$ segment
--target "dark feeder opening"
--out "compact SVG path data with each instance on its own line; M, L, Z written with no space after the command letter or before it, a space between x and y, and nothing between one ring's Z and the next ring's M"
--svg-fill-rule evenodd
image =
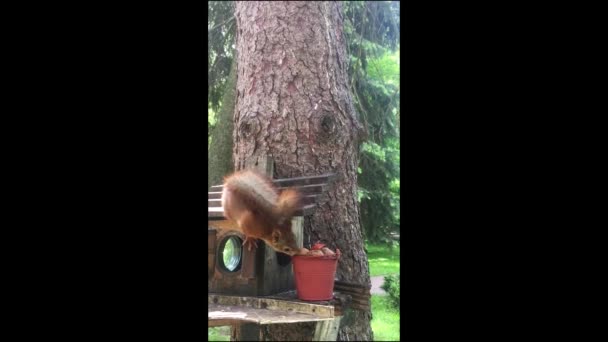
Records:
M282 267L289 265L291 262L291 256L288 255L280 252L276 252L277 259L277 263L281 266L284 266Z

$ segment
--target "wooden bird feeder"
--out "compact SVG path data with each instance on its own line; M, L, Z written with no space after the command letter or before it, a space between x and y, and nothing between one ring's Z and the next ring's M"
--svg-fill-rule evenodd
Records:
M313 340L335 340L341 316L345 305L350 305L352 293L345 294L335 293L335 300L319 302L304 302L296 298L291 256L276 252L261 240L258 241L258 247L251 250L241 246L245 237L235 229L236 222L228 220L223 216L223 209L221 205L222 185L212 186L208 195L208 283L209 287L208 302L208 326L231 325L233 338L239 340L264 340L263 331L260 326L268 324L285 324L301 322L317 322ZM272 180L280 190L293 187L303 195L303 208L297 212L292 220L292 228L299 248L303 247L303 224L305 215L312 212L319 204L319 200L335 178L334 174L281 179ZM248 168L254 168L270 176L273 174L273 162L269 157L265 157L248 162ZM336 282L336 289L349 289L342 284Z

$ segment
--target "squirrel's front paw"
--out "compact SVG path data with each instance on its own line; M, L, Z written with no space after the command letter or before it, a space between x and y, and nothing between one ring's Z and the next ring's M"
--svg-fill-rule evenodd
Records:
M246 243L248 246L248 251L251 251L251 248L252 246L256 248L257 250L257 242L255 238L247 237L246 236L244 243L243 241L243 245L244 247Z

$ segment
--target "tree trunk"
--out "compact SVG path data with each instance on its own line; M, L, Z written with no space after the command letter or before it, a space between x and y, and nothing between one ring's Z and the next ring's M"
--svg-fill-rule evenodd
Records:
M238 68L234 139L235 169L243 169L248 158L269 155L275 159L275 177L281 178L336 173L339 177L314 213L306 218L304 245L320 240L333 249L339 248L343 255L338 264L337 279L370 286L369 268L362 235L357 200L357 175L359 140L361 130L348 88L347 65L348 61L343 33L342 3L338 2L285 1L281 2L244 1L236 3L237 33L237 54ZM343 318L337 340L373 340L370 323L371 313L369 309L349 311ZM273 340L311 340L310 324L301 324L288 327L265 326L267 337Z
M224 93L222 97L221 108L217 115L217 123L212 133L208 156L208 190L211 186L223 183L223 177L233 171L232 148L233 150L232 133L234 125L233 119L235 104L236 82L236 65L237 61L233 60L231 69L226 82Z

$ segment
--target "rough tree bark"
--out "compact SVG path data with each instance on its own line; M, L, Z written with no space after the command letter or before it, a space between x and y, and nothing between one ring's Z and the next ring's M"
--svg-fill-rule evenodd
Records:
M225 91L222 97L221 108L217 115L217 123L211 135L211 142L209 147L208 160L208 189L214 185L221 184L224 176L233 171L233 163L232 152L233 148L232 135L234 124L233 120L235 105L236 81L236 60L234 60L225 86Z
M244 1L236 3L237 33L237 54L238 68L234 139L235 169L243 169L249 157L269 155L275 159L275 178L315 175L334 172L339 176L335 185L326 195L326 201L305 221L305 246L319 239L333 249L339 248L343 254L338 266L337 279L370 286L368 263L361 229L357 199L357 175L359 139L361 130L348 88L347 64L348 60L343 33L342 3L338 2L285 1L281 2ZM352 310L343 317L337 340L373 340L370 323L371 314L369 310ZM310 323L287 327L265 326L268 339L305 341L311 338Z

